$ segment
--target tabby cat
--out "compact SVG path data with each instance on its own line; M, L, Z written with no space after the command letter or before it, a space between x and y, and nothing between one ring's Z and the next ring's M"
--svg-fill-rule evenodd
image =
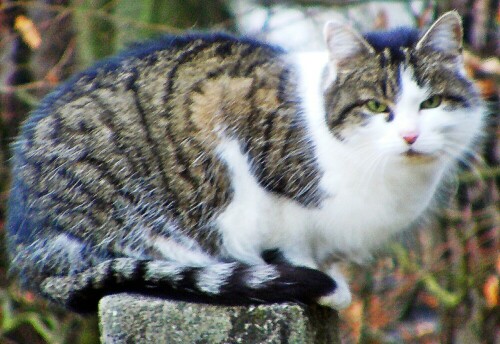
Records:
M47 97L26 122L14 146L12 190L9 203L8 233L13 272L18 273L24 286L77 312L94 311L101 296L121 292L136 292L178 300L231 305L282 302L318 303L341 310L351 302L348 284L332 262L338 256L361 262L394 234L414 225L432 206L443 183L456 173L456 165L475 152L482 129L482 102L472 82L465 75L462 60L462 30L460 17L452 11L439 18L427 31L405 28L362 35L344 23L328 22L324 30L327 52L290 54L277 47L250 39L221 34L191 34L167 37L136 46L73 77Z

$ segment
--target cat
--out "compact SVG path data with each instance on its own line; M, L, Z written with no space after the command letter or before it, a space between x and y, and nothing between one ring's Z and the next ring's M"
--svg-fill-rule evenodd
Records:
M361 34L343 22L327 22L324 31L326 52L293 54L269 44L221 33L168 36L138 45L71 78L44 99L25 124L14 146L12 191L9 199L8 240L12 271L19 275L22 285L63 306L78 312L94 312L102 295L123 292L135 292L177 300L228 305L240 305L281 302L317 303L340 310L352 302L348 283L335 264L328 264L337 256L361 262L394 235L416 224L433 206L442 184L456 174L457 164L476 152L483 126L483 104L475 87L465 74L462 58L462 21L456 12L445 13L426 31L405 28Z

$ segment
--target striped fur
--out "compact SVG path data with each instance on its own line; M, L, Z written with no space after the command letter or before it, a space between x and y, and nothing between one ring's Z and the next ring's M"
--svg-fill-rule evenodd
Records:
M457 43L442 52L434 44L436 39L452 31L461 25L454 13L449 14L424 35L414 30L401 30L383 34L373 33L362 37L347 27L330 23L325 32L330 55L302 61L271 45L223 34L193 34L147 42L78 74L49 95L24 125L14 148L12 191L9 204L9 249L13 260L12 270L18 272L24 285L61 304L78 311L92 311L102 295L125 291L152 294L174 299L223 304L245 304L292 301L307 303L317 302L341 309L350 303L350 292L337 268L322 272L318 270L335 256L363 257L394 233L417 221L429 206L439 185L463 153L470 151L480 129L481 103L471 83L460 71ZM430 88L445 96L446 110L462 116L467 111L473 113L467 133L456 130L463 144L438 159L423 137L409 149L397 132L395 136L402 151L392 152L391 172L383 175L393 184L388 189L368 179L359 170L357 141L404 121L400 109L407 110L417 96L425 98ZM381 98L395 109L385 120L366 112L366 101ZM392 208L402 199L415 199L400 210ZM407 191L393 185L411 184Z

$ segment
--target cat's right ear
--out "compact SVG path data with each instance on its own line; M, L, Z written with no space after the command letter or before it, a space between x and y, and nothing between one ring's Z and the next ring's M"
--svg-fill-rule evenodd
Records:
M330 21L325 24L323 32L330 56L330 58L334 63L338 65L353 59L364 55L366 56L374 54L374 50L364 38L354 29L350 26L340 21Z

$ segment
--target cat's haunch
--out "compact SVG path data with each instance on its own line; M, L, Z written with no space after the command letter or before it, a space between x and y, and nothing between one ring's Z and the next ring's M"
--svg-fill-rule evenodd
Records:
M482 129L483 105L475 88L462 69L462 25L455 11L441 16L426 32L405 28L362 35L343 23L330 22L325 25L326 52L290 54L279 48L247 38L238 38L224 34L191 34L150 41L100 63L70 79L45 98L24 125L14 146L12 191L9 199L8 238L13 271L18 273L24 286L76 311L93 311L102 295L130 291L179 300L233 305L292 301L306 303L316 302L341 310L352 300L347 284L335 265L324 272L318 269L337 255L360 261L394 234L411 227L426 214L443 182L455 173L457 164L475 151Z

